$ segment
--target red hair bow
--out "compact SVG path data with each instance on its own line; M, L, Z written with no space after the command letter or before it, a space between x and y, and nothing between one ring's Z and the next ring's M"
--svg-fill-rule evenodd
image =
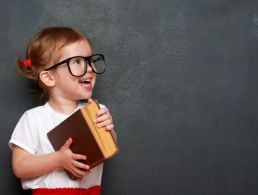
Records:
M32 64L30 59L26 59L22 61L23 65L24 68L31 69L32 68Z

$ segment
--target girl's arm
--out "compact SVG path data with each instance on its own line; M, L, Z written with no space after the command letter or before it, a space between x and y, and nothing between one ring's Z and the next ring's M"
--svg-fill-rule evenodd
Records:
M12 160L12 165L14 173L18 178L24 179L28 179L45 175L53 171L58 168L63 168L67 170L71 173L78 178L85 176L89 170L89 166L78 161L87 159L84 155L76 154L70 150L70 146L72 142L72 140L70 137L62 147L61 147L59 151L53 152L48 154L40 155L35 155L28 152L17 146L13 145Z

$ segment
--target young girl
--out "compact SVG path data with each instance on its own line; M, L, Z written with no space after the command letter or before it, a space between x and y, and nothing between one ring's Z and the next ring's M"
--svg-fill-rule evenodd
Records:
M32 189L32 195L51 194L55 195L60 194L70 195L75 194L87 194L96 195L101 193L101 180L103 168L103 163L90 170L87 164L82 163L87 157L83 155L73 153L70 148L73 141L70 137L58 151L54 151L52 146L47 137L47 133L73 113L80 108L85 105L82 100L92 101L91 97L96 80L96 74L102 74L105 70L104 56L100 54L93 54L90 41L85 35L73 29L65 27L51 27L42 30L37 35L33 37L27 47L25 60L18 60L18 70L27 78L35 80L42 90L42 95L47 100L45 104L26 111L22 116L16 126L12 134L9 144L12 150L12 165L14 173L22 182L23 189ZM96 117L95 121L97 126L106 128L106 130L113 132L114 127L112 117L107 109L103 105ZM74 175L75 179L70 179L65 172L68 171Z

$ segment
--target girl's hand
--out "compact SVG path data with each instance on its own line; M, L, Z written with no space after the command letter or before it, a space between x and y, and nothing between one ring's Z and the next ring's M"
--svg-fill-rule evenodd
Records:
M79 161L86 160L86 156L85 155L77 154L73 153L70 148L71 143L72 145L72 140L70 137L60 149L58 152L59 152L60 156L60 166L71 173L75 178L81 178L87 174L89 173L89 166Z
M104 127L105 129L110 131L114 129L114 126L112 117L108 109L106 108L100 108L100 109L97 114L96 117L95 121L94 122L96 123L97 127ZM89 103L93 101L91 98L88 101Z
M114 126L112 117L108 109L106 108L100 108L100 109L97 114L95 122L97 126L97 127L101 128L99 127L105 127L105 129L110 131L114 129Z

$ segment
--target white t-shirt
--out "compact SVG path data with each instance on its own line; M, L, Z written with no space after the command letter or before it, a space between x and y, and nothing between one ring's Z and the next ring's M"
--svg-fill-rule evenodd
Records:
M47 133L51 130L61 122L69 116L57 112L52 109L48 103L45 103L44 105L36 107L26 111L22 116L18 122L13 132L9 141L9 145L12 149L12 145L14 144L20 147L30 153L36 155L40 155L49 153L54 152L53 148L47 137ZM97 185L100 185L103 171L103 164L100 164L91 170L90 173L81 179L73 180L69 179L66 173L63 169L58 169L46 175L31 179L21 180L23 189L48 188L72 187L79 188L86 188ZM85 105L80 103L78 109ZM102 104L101 107L105 107Z

